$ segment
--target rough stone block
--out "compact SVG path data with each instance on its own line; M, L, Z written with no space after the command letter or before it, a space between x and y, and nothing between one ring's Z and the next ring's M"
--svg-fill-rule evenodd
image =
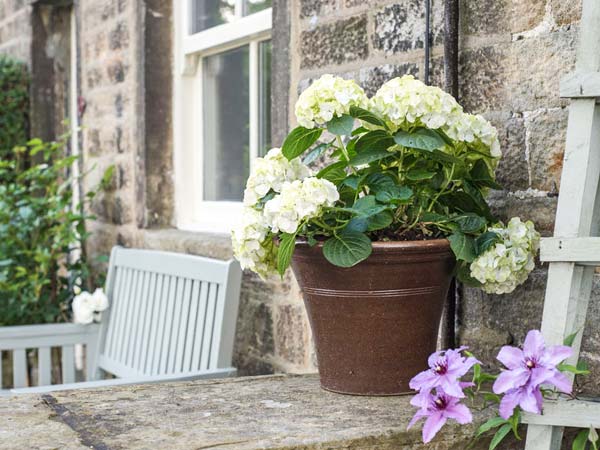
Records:
M322 14L326 14L331 12L337 9L337 0L300 0L300 17L303 18L315 16L319 16Z
M506 48L499 46L487 46L463 51L459 57L459 83L460 101L466 111L477 113L488 111L501 110L506 109L504 87L508 60Z
M424 2L417 0L409 0L401 3L397 3L387 6L375 13L374 19L375 23L375 29L372 39L374 48L388 55L402 53L411 50L424 48L425 38L425 11ZM435 46L443 41L443 2L438 0L432 3L431 16L431 41Z
M557 198L538 191L528 190L507 194L506 191L492 191L487 198L494 214L505 222L511 218L516 216L520 217L524 220L532 220L535 224L536 228L542 235L547 236L552 235L554 228L554 222L556 211Z
M526 121L528 132L528 147L532 188L547 191L556 191L560 185L560 180L563 164L568 116L568 109L559 108L550 110L542 110L527 117Z
M575 61L575 51L578 33L577 26L530 38L515 41L511 46L511 59L502 63L509 69L506 78L507 105L514 111L532 111L542 108L551 108L565 105L569 102L559 99L559 86L560 78L573 70ZM500 72L495 83L503 83L503 78Z
M108 65L106 69L107 74L110 82L116 84L124 81L127 72L127 68L122 61L118 60Z
M310 358L309 351L311 347L310 331L308 327L308 321L305 309L302 304L293 305L285 304L276 306L275 325L275 334L276 350L275 355L284 361L298 366L305 367Z
M510 191L523 190L529 188L529 172L526 154L525 137L526 133L525 131L524 118L520 115L514 115L510 113L500 113L498 114L489 114L485 116L498 130L499 138L503 155L496 170L497 181L506 189Z
M119 22L109 34L109 47L111 50L115 50L127 47L129 44L129 30L125 22Z
M379 66L368 67L360 69L358 76L358 82L364 89L368 96L374 95L381 85L393 78L402 76L408 74L418 77L419 73L419 66L415 63L405 63L401 64L386 64Z
M469 35L484 35L508 33L516 33L535 28L544 20L546 9L546 0L492 0L474 1L462 0L461 5L461 20L463 32Z
M320 25L313 30L301 32L300 43L301 68L303 69L333 65L338 65L348 62L365 59L369 52L367 38L367 19L365 15L360 15L328 24Z
M270 306L252 299L248 292L248 283L253 283L248 277L244 277L243 289L240 301L236 332L236 339L234 347L235 359L239 368L249 373L248 368L255 364L255 361L265 361L272 357L275 351L275 347L273 335L273 312Z
M582 0L550 0L550 8L554 19L558 26L563 26L579 21L581 17L582 4Z

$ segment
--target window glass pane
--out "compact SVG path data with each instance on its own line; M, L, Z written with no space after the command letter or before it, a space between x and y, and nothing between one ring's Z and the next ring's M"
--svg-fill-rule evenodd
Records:
M203 105L204 128L203 159L204 201L241 201L245 183L248 176L249 158L249 83L248 64L249 52L248 45L233 50L204 58Z
M232 22L235 18L235 6L236 0L191 0L191 17L190 32L194 33L225 23Z
M243 15L249 15L271 7L272 1L270 0L243 0Z
M259 144L258 148L259 156L263 156L272 146L271 139L271 41L264 41L259 44L259 71L260 69L259 78L260 82L259 89Z

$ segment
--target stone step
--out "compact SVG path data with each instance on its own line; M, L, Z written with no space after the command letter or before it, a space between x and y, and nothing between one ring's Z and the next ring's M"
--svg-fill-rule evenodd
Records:
M477 425L460 426L450 422L429 445L421 444L420 426L406 432L407 425L414 412L409 403L410 397L364 397L340 395L321 390L316 375L276 375L218 380L144 385L57 392L40 396L32 394L0 399L0 449L54 448L67 449L205 449L228 450L288 449L353 449L402 450L406 449L464 450L474 434ZM489 417L489 413L476 412L475 421L480 424ZM487 449L487 441L474 445L473 450Z

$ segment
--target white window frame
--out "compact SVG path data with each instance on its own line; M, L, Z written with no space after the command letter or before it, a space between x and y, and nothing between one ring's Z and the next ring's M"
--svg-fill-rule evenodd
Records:
M202 76L203 58L245 45L249 45L249 112L250 134L249 138L250 168L259 151L259 87L260 80L259 73L260 43L271 38L272 22L272 8L242 17L242 0L236 0L234 21L216 26L193 34L189 33L191 21L188 8L192 5L190 0L173 0L175 22L174 81L174 137L175 220L177 228L186 230L229 233L232 227L240 218L243 203L221 201L217 202L203 201L203 153Z

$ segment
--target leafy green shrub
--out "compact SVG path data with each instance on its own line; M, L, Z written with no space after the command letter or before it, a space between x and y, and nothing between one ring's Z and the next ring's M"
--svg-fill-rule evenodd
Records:
M90 268L85 252L85 241L89 235L85 228L85 220L92 218L85 212L84 203L91 200L102 186L83 195L83 201L73 207L73 179L69 169L78 157L64 155L66 136L57 142L45 143L38 139L30 140L25 147L16 147L9 158L0 158L0 325L11 325L67 321L70 316L69 308L75 286L91 289ZM109 170L102 182L106 183L113 173ZM75 257L81 250L81 257Z
M0 54L0 158L7 158L11 156L13 147L21 145L27 141L28 133L28 121L29 99L28 91L29 79L25 64L18 62Z

